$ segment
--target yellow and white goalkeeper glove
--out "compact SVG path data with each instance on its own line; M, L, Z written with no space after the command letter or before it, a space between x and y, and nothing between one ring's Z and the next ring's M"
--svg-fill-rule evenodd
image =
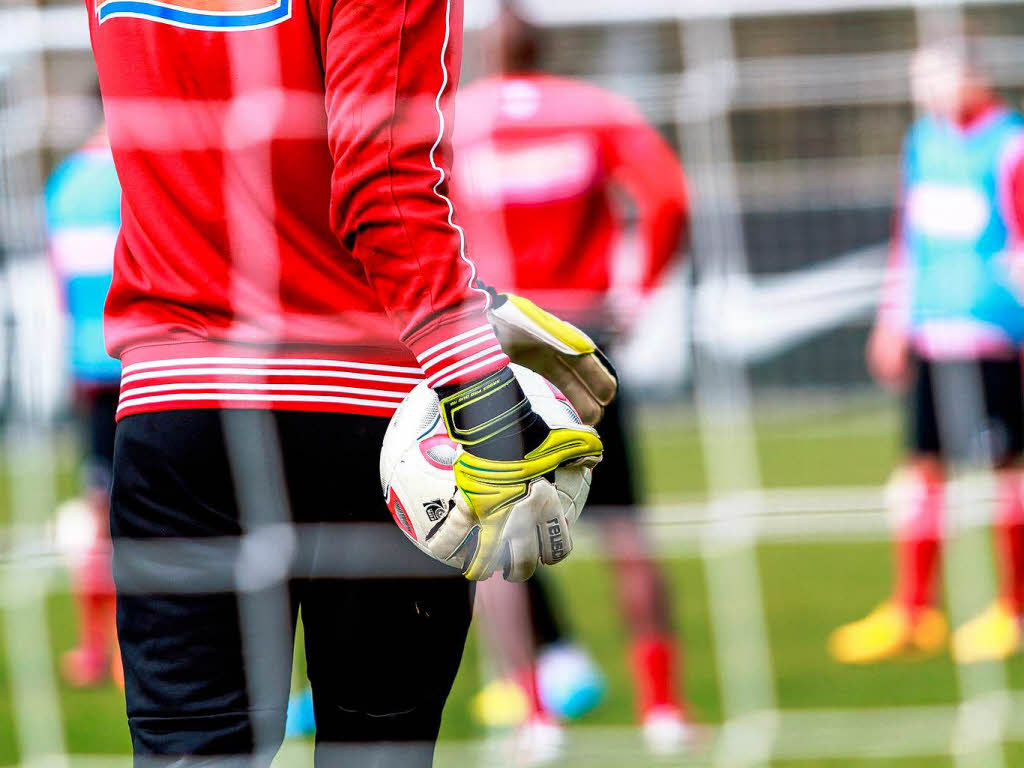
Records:
M562 391L580 415L585 424L596 426L600 421L606 408L616 397L619 382L614 367L589 336L571 324L552 315L525 298L510 294L497 294L492 291L494 299L489 316L503 349L512 361L540 374Z
M572 549L571 531L553 482L555 469L568 465L597 466L604 449L596 431L589 427L550 429L534 411L511 369L506 369L459 389L438 388L441 410L448 433L460 446L454 469L457 488L454 508L423 541L435 556L446 562L462 562L465 577L472 580L484 580L500 569L508 581L525 581L533 575L539 561L552 565L566 558Z

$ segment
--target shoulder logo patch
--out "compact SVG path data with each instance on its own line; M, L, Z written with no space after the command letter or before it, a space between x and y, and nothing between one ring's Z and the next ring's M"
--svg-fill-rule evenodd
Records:
M96 13L100 24L115 18L132 18L148 20L179 27L209 31L237 31L259 29L282 23L291 17L293 0L97 0Z

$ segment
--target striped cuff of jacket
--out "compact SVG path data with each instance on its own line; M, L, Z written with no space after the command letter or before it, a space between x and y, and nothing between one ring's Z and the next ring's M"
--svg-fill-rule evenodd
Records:
M475 327L460 326L452 336L450 327L444 328L445 337L438 331L418 340L413 346L413 350L423 371L429 386L434 387L459 385L479 379L500 370L509 364L509 359L502 349L491 325L486 323Z

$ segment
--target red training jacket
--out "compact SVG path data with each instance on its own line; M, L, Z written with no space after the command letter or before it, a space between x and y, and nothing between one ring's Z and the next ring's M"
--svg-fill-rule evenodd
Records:
M543 75L516 75L488 78L460 91L457 103L455 197L460 217L475 251L482 276L491 283L529 297L542 306L584 326L598 330L622 323L657 283L676 254L687 221L688 201L683 171L672 149L631 103L617 95L582 82ZM629 206L636 219L636 228L629 227Z
M448 197L452 101L460 71L462 0L86 0L112 149L123 189L123 221L105 320L108 350L124 362L119 417L152 410L215 407L294 409L389 415L407 392L426 376L432 385L460 383L495 371L508 364L485 317L487 295L471 287L474 273Z

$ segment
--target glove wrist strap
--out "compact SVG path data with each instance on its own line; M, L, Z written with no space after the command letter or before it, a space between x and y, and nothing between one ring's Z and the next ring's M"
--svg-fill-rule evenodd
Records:
M530 404L512 371L507 368L461 388L443 387L437 389L442 416L449 434L453 440L467 446L475 445L496 437L506 431L514 429L533 413Z
M442 416L447 430L452 439L461 444L474 454L497 459L518 460L544 439L548 431L546 424L535 414L529 401L510 368L505 369L458 389L442 387L437 390Z

